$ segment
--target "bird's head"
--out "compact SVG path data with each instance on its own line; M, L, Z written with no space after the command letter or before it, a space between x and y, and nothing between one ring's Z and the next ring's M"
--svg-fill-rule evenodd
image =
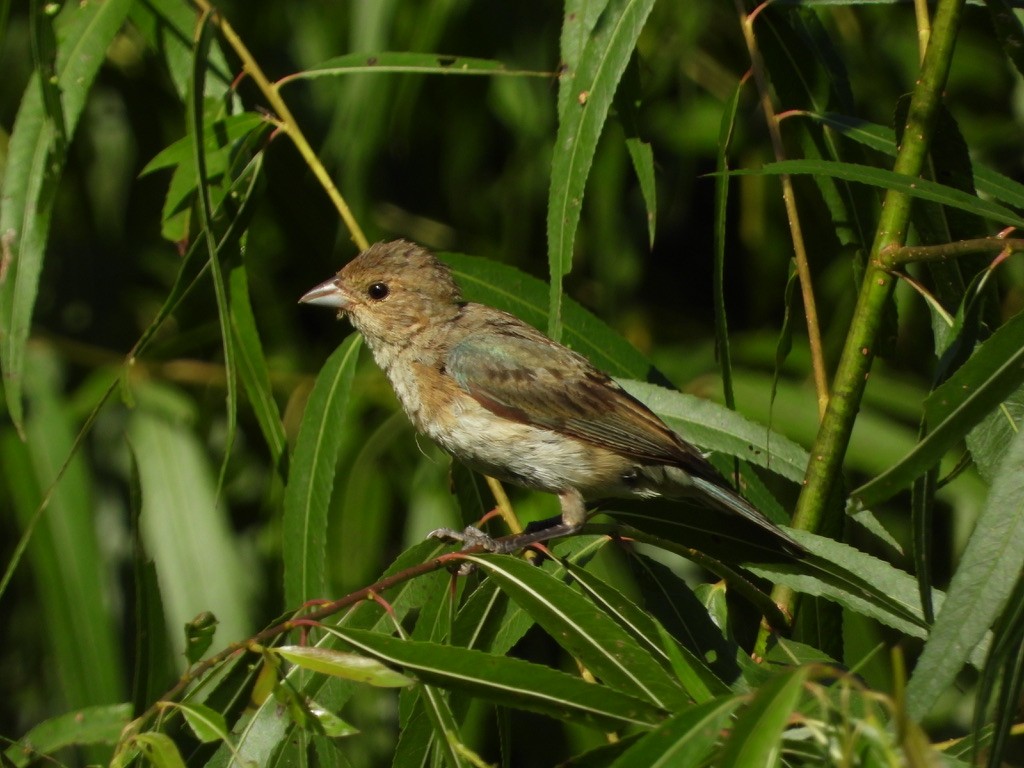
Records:
M300 302L337 308L339 317L345 314L372 347L381 344L402 344L411 335L433 323L446 320L458 313L462 300L460 291L452 276L450 268L425 249L413 243L401 240L374 244L342 268L336 276L315 287L300 298Z

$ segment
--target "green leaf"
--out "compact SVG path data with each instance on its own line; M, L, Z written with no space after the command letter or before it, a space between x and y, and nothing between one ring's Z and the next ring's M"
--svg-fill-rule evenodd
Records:
M235 337L239 374L252 408L269 449L273 466L284 476L286 472L287 443L280 411L273 395L267 363L249 297L248 276L246 267L240 265L232 268L229 274L229 292L231 328Z
M669 632L649 614L647 603L649 596L645 589L644 599L640 605L583 568L568 563L567 568L575 582L579 584L585 595L606 615L615 621L637 640L641 647L665 668L672 669L688 696L699 703L729 691L728 686L716 677L710 668L689 649L678 644ZM684 582L680 581L674 587L689 592ZM641 587L648 587L649 583L640 582Z
M238 396L238 378L235 347L236 339L232 332L228 291L220 260L220 249L213 228L214 204L212 200L205 147L201 138L206 121L204 95L207 60L213 33L208 14L201 15L195 46L191 84L186 104L186 125L193 151L193 160L197 183L199 221L201 225L203 241L206 247L217 307L224 361L226 389L226 428L225 443L227 447L222 465L218 487L222 486L237 428Z
M333 488L336 466L347 406L361 339L358 334L353 334L329 357L318 376L304 413L290 467L289 479L285 490L283 527L285 532L283 546L285 590L286 603L295 607L309 600L325 597L325 539L328 505Z
M597 22L582 53L570 87L569 107L561 117L553 154L549 196L547 229L549 250L550 292L548 334L558 342L562 334L562 278L570 271L574 245L585 187L600 136L620 80L632 55L639 34L653 6L653 0L611 0Z
M783 730L788 726L791 713L795 710L803 691L803 687L809 675L809 667L797 667L779 675L759 688L749 706L739 712L735 726L721 752L716 758L716 764L724 765L769 767L779 765Z
M165 734L157 732L147 732L133 737L133 742L140 750L145 758L157 768L185 768L185 764L173 740Z
M215 616L210 611L203 611L192 620L185 624L185 653L189 664L193 664L201 659L212 644L218 622Z
M401 640L377 633L343 628L326 628L345 643L390 665L400 666L426 683L453 690L460 690L504 706L522 709L600 729L615 729L628 726L649 727L663 718L663 711L641 700L601 685L589 683L570 675L511 657L492 655L473 650L422 642Z
M619 380L621 385L660 416L683 438L703 448L740 458L754 465L763 467L796 482L802 481L809 457L806 451L794 442L714 402L643 382Z
M34 763L38 764L38 758L43 755L49 755L65 747L95 744L115 744L132 717L132 708L129 703L89 707L68 712L37 724L20 739L7 747L3 754L5 759L18 768Z
M939 462L943 455L1024 383L1024 313L1019 313L995 332L946 382L931 393L925 402L925 415L930 431L926 437L915 445L912 451L888 470L853 491L850 495L863 507L870 507L888 498L911 483L915 478Z
M71 141L91 85L113 39L132 5L131 0L109 0L102 2L64 4L55 24L57 43L57 86L61 95L61 116L47 111L38 72L30 78L18 112L7 149L0 197L5 201L0 208L0 368L3 372L4 390L9 416L20 433L23 419L22 396L25 350L49 233L50 218L66 156L60 138Z
M325 736L333 739L346 737L358 734L359 730L355 727L314 701L310 701L308 705L310 713L316 718Z
M277 82L279 86L296 81L323 77L373 73L406 73L417 74L511 76L552 77L552 72L510 69L500 61L472 57L403 51L398 52L354 53L332 58L307 69L283 78Z
M744 699L737 696L729 696L710 700L683 710L661 724L654 730L644 735L613 763L611 768L686 768L708 765L707 757L718 742L733 713ZM752 766L759 764L751 762L746 764ZM715 762L720 765L728 764Z
M894 157L896 153L895 133L891 128L866 122L860 119L832 113L820 114L807 113L807 117L833 128L849 138L870 148ZM1017 208L1024 208L1024 185L979 163L973 160L974 180L978 192L997 201L1011 205Z
M305 669L379 687L404 687L414 683L411 679L391 669L377 661L360 655L324 648L305 646L283 646L270 649L274 653Z
M986 633L1005 603L1024 565L1024 432L1017 435L1004 460L990 491L989 497L951 581L947 595L908 685L906 696L908 712L912 718L921 719L930 711L940 694L948 687Z
M1019 17L1015 14L1013 4L1005 0L984 0L984 4L988 10L996 35L1006 56L1012 61L1019 73L1024 74L1024 28Z
M911 636L924 638L927 629L920 612L917 583L914 578L879 559L836 541L804 532L790 531L791 535L814 555L795 566L788 564L759 564L746 566L752 573L803 593L827 598L863 615L868 616ZM941 601L941 595L935 594L936 605Z
M719 129L718 151L716 159L715 199L714 218L714 262L713 285L716 351L721 370L724 401L728 409L735 409L735 398L732 377L732 359L725 302L725 287L726 230L730 177L728 173L728 152L735 123L742 83L737 83L723 111Z
M41 640L49 649L47 672L55 677L49 696L55 694L72 708L117 702L125 697L125 685L118 655L118 627L109 602L109 562L100 538L95 515L96 498L90 470L82 455L75 455L77 425L63 396L64 374L56 353L46 345L33 345L26 360L25 379L29 409L25 427L26 442L20 441L13 431L5 428L0 446L0 469L10 501L9 512L20 528L36 526L27 550L35 588L33 606L52 630Z
M142 497L141 527L146 549L155 564L169 627L180 627L205 609L217 615L221 637L235 639L247 637L252 631L248 608L252 585L251 574L243 562L223 504L218 503L215 480L210 471L210 461L188 422L191 411L191 402L171 388L148 383L137 390L138 407L132 412L127 431L137 459ZM185 653L182 634L175 632L171 638L178 653ZM181 579L182 573L188 573L191 578Z
M818 160L789 160L766 164L760 170L742 170L730 171L735 175L823 175L885 189L898 191L910 196L938 203L975 214L1003 226L1024 227L1024 217L1005 206L926 179L906 175L883 169L841 162ZM983 189L979 183L979 193Z
M203 129L203 147L207 160L207 174L209 178L215 178L227 171L230 161L230 150L236 147L256 129L267 125L266 119L260 115L252 112L244 112L204 121ZM194 161L194 139L190 136L185 136L164 149L149 161L139 173L140 178L160 170L181 167L189 169L192 182L191 191L196 189Z
M228 728L223 715L207 706L196 703L182 703L177 705L196 737L203 743L228 740Z
M564 4L564 10L560 35L560 57L558 105L557 113L560 121L564 118L574 97L572 91L573 81L582 56L589 42L595 26L608 4L609 0L567 0Z
M176 0L147 0L133 3L130 14L131 25L141 34L152 51L163 57L166 68L178 97L183 103L186 99L192 70L193 55L192 44L197 18L195 8ZM208 65L213 76L207 79L205 95L220 98L225 96L231 89L234 76L218 44L214 42L211 46Z
M645 700L662 709L674 710L688 701L682 688L665 674L664 657L649 620L645 624L647 640L642 648L635 638L603 611L595 610L594 604L558 579L520 559L497 556L467 556L465 560L476 564L490 576L512 600L524 608L544 630L604 683L625 693Z

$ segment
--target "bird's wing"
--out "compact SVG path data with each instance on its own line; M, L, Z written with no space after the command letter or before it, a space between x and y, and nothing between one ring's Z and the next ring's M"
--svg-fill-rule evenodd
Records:
M472 332L454 346L447 356L445 368L460 386L484 407L505 418L553 430L609 449L644 463L661 463L679 466L693 474L722 481L717 472L696 449L683 441L646 407L577 353L556 344L528 326L520 326L518 322Z

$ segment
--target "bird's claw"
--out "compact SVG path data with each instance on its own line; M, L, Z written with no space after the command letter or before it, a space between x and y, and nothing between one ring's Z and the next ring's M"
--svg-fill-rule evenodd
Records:
M501 541L497 540L475 527L468 526L461 531L450 528L439 528L432 531L428 534L428 538L434 538L450 542L462 542L464 550L474 547L479 547L488 552L499 553L507 553L508 550Z

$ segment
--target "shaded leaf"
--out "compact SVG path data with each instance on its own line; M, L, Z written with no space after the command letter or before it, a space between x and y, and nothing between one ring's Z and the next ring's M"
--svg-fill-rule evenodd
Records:
M66 3L54 23L57 41L57 86L61 94L59 116L46 111L39 72L32 74L17 113L6 154L0 196L5 202L0 208L0 368L3 372L5 397L10 418L20 432L23 416L22 390L25 346L29 333L57 186L66 159L61 136L71 141L90 88L112 40L118 32L132 4L131 0L108 0L102 3Z
M923 718L934 705L938 697L951 683L983 638L1004 605L1024 566L1024 433L1020 433L1014 440L1004 459L992 487L984 510L978 520L959 565L952 578L948 593L906 689L907 712L915 719Z
M643 647L604 612L596 610L594 604L566 585L560 580L522 560L497 556L466 556L467 561L475 563L500 585L512 600L523 607L545 631L607 685L647 701L662 709L673 710L687 701L681 688L665 676L666 670L651 654L663 655L648 618L644 625L646 640ZM635 613L629 612L629 618L637 619ZM620 612L618 617L623 620L627 614Z

